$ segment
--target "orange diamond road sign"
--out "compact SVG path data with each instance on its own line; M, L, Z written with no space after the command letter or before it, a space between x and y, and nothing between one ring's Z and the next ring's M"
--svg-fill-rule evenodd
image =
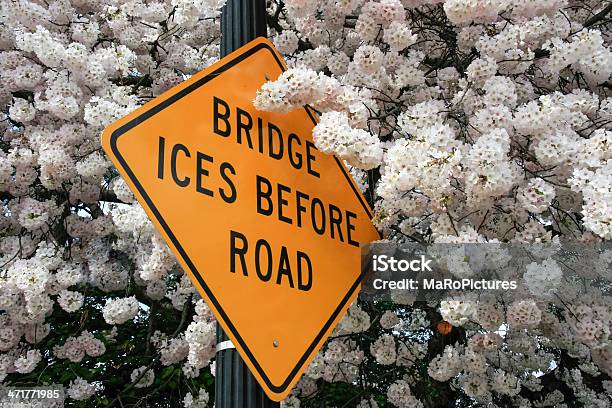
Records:
M379 238L371 222L371 212L362 195L341 161L316 149L311 136L316 120L309 108L299 109L287 114L261 112L254 108L252 100L263 83L280 75L285 68L280 56L267 40L258 38L108 127L103 134L103 147L183 267L252 372L271 399L279 401L286 397L357 294L360 286L360 245Z

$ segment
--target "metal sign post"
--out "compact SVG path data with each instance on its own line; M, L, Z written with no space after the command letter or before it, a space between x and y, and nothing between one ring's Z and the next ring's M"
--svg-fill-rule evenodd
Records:
M266 8L266 0L227 0L226 4L223 8L221 22L221 34L220 53L222 58L258 37L267 37Z
M216 338L217 344L215 386L215 408L278 408L280 404L269 399L242 359L230 340L218 324ZM220 53L221 57L225 56L258 37L267 37L266 14L266 0L227 0L222 12Z
M270 400L255 378L251 373L237 351L219 325L217 325L217 348L216 363L215 386L215 408L278 408L281 403Z

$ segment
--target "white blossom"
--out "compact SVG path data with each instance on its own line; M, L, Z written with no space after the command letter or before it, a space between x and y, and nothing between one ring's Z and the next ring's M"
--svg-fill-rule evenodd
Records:
M134 318L138 312L139 306L138 302L134 296L126 298L122 298L108 299L104 307L103 312L104 320L109 324L115 325L116 324L122 324Z
M135 383L135 388L144 388L148 387L153 384L155 377L153 370L147 368L143 366L136 369L132 371L131 376L131 381Z
M62 290L59 295L57 300L59 305L67 312L72 313L80 309L83 304L84 296L80 292L67 290Z
M96 392L96 388L94 384L89 383L85 380L79 377L76 378L78 379L72 380L67 390L67 395L71 398L79 401L86 400L92 397Z

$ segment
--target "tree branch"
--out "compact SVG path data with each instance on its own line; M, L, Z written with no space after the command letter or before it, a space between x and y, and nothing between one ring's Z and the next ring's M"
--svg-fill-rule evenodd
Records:
M610 4L603 9L598 13L594 15L585 22L583 26L586 28L594 25L598 22L604 19L612 10L612 2L610 2Z
M117 198L116 194L114 192L107 190L102 190L99 197L99 201L111 202L116 203L128 204ZM48 199L54 196L59 196L67 200L68 196L67 192L58 190L46 190L42 196L43 199ZM6 191L0 191L0 200L4 201L8 201L19 197L12 194Z

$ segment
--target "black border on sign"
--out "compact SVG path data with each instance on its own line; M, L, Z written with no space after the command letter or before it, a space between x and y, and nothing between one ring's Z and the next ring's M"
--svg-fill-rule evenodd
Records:
M280 385L274 385L267 376L240 335L237 329L232 323L176 237L173 233L123 157L117 147L117 141L120 136L195 90L230 68L262 49L268 50L273 56L281 70L286 71L284 66L272 48L266 43L260 43L243 53L238 55L213 71L163 101L120 127L111 134L110 143L112 151L127 174L172 242L195 277L246 354L270 390L279 393L285 391L330 326L358 287L362 279L361 273L323 327L291 372L286 380ZM342 163L334 156L336 162L369 218L373 217L370 209L356 188ZM306 106L305 109L314 124L317 123L315 117Z

